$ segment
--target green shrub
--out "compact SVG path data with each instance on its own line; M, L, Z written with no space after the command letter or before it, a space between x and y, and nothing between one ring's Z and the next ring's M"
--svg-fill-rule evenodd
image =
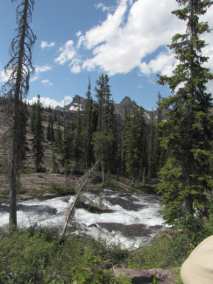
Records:
M175 273L178 280L179 268L178 268L192 248L191 242L183 234L171 235L165 233L155 238L151 244L145 247L130 253L117 247L106 248L102 243L93 240L85 236L81 238L76 236L68 237L65 243L60 244L58 240L58 236L56 232L52 230L35 230L31 229L27 231L20 231L9 235L0 233L0 284L23 284L27 283L36 284L104 284L130 284L130 280L124 277L114 279L110 268L114 265L123 265L132 268L168 268L173 270L176 267ZM179 279L177 283L181 283Z
M25 283L38 283L42 281L45 268L50 259L53 257L56 247L56 243L53 241L47 241L42 235L38 234L33 235L29 232L25 233L14 233L9 237L5 237L1 238L0 243L0 260L1 258L0 267L0 283L14 283L18 284Z
M184 260L193 247L190 240L185 235L181 234L171 236L168 234L163 234L155 238L151 243L151 244L134 252L129 258L129 266L135 268L162 268L175 267L180 265Z
M75 194L75 190L74 188L69 186L69 187L64 185L56 184L52 184L49 188L47 192L55 194L59 196L71 194L71 195L74 194Z
M83 239L76 237L69 238L62 246L58 241L54 232L35 232L32 230L25 232L19 232L8 235L1 235L0 240L0 283L9 284L37 283L42 284L50 283L53 284L67 284L71 283L82 284L124 284L128 283L123 281L114 279L109 270L105 270L105 263L112 261L106 258L105 249L99 244L87 238Z

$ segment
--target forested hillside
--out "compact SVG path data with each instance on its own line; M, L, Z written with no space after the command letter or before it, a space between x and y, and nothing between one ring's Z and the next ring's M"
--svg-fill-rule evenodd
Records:
M11 42L8 62L0 74L0 284L131 284L213 284L212 246L213 222L213 108L212 100L213 62L212 36L213 2L209 0L162 0L158 2L151 0L119 0L110 7L101 2L90 5L92 1L51 1L51 7L49 1L17 0L10 3L16 6L16 23L12 20L15 30ZM71 21L76 28L71 27L71 38L63 46L59 46ZM70 97L65 95L70 89L79 90L70 103ZM14 16L4 0L0 5L7 10L9 19ZM97 24L93 29L85 30L90 21ZM45 35L49 41L42 40L36 46L36 39ZM6 24L5 20L0 15L0 28ZM57 33L59 42L50 41ZM34 26L34 16L40 19ZM0 33L6 43L9 39ZM78 8L79 3L88 9ZM6 57L0 48L0 56ZM37 4L41 10L34 11ZM103 17L97 14L100 9ZM142 98L135 101L139 94ZM147 105L147 110L140 101Z
M157 127L161 117L159 109L152 112L148 112L138 105L127 96L118 104L111 102L110 99L104 97L104 90L100 90L100 97L93 99L89 89L87 95L87 99L79 96L75 96L72 103L64 108L44 108L41 104L38 96L38 102L33 105L26 105L27 121L23 173L37 173L42 172L68 175L77 172L81 173L90 167L95 160L95 155L100 155L95 150L95 144L99 148L102 141L95 143L94 138L99 129L98 114L103 112L104 119L111 120L112 124L108 130L108 132L112 131L110 139L114 142L110 150L101 149L106 152L106 172L120 176L125 176L131 179L146 183L157 177L159 148L158 133ZM7 132L7 110L5 102L1 102L1 133ZM1 163L1 174L4 173L6 157L6 146L2 142L0 159ZM108 104L113 110L103 109L101 100L109 100Z

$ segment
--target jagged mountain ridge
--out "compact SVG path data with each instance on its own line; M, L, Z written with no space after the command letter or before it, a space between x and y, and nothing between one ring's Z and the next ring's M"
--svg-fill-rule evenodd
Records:
M140 107L139 106L134 100L127 96L123 98L120 103L114 103L115 114L119 116L123 119L124 119L125 113L128 113L133 111ZM84 111L85 109L87 99L81 96L77 95L75 96L74 96L73 100L69 105L65 106L65 110L73 112L80 110L80 111ZM148 111L144 109L145 114L147 119L151 118L150 117L150 111ZM59 108L57 109L63 110L63 108Z

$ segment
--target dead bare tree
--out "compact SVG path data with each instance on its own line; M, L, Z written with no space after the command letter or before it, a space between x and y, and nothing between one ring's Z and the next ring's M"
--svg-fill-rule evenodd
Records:
M9 117L8 166L8 173L9 195L10 207L9 226L11 230L17 229L17 216L16 195L19 184L19 179L23 158L23 147L25 146L23 142L25 138L26 120L23 101L26 97L29 89L29 84L30 76L33 71L32 60L32 47L35 42L36 38L30 26L34 4L34 0L21 0L21 2L17 4L17 23L16 34L11 43L10 54L11 58L5 68L5 72L10 75L7 83L3 86L2 93L6 100L5 100L8 107ZM11 1L15 2L18 0L13 0Z
M76 196L74 202L69 203L67 210L66 209L65 223L61 234L60 241L63 242L64 240L68 225L72 220L74 216L76 206L79 201L81 195L84 189L89 181L89 178L93 175L97 168L100 162L101 161L97 161L93 166L93 167L86 172L81 178L76 191Z

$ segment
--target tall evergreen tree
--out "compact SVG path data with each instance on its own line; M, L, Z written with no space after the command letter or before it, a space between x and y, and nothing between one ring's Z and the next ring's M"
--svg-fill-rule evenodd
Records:
M52 142L56 141L55 140L54 125L54 121L53 110L50 109L49 111L48 120L47 132L46 135L47 141Z
M66 176L67 175L69 175L71 171L72 167L71 159L73 158L73 136L74 134L73 129L73 125L72 118L69 112L65 110L64 115L64 130L63 149L63 162Z
M202 34L209 31L208 24L200 20L200 16L204 15L209 7L212 5L212 1L206 0L179 0L180 8L173 12L179 19L186 21L187 27L186 33L182 34L177 34L173 37L171 47L175 52L178 63L171 77L162 76L161 83L168 84L174 95L162 101L162 106L167 109L167 119L161 122L162 132L161 145L167 152L168 158L164 166L161 171L159 189L162 195L165 208L164 213L168 223L179 226L190 231L197 231L203 217L208 217L208 197L213 185L212 175L210 166L212 158L212 131L211 96L206 87L208 80L213 79L213 76L204 64L209 59L203 55L202 51L205 46L205 42L201 37Z
M36 115L36 104L34 103L31 107L30 123L30 125L32 134L33 133L35 129L35 125Z
M60 117L57 117L57 114L54 120L56 125L55 130L55 140L52 145L52 171L55 172L62 172L61 169L64 169L67 164L66 159L66 153L65 155L66 148L66 144L65 139L66 141L65 129L66 129L65 125L63 126L60 120Z
M127 175L133 182L136 180L143 180L146 174L147 170L146 136L145 128L146 130L143 108L139 108L133 112L126 114L124 129L123 138L123 162L125 166L125 171Z
M110 169L109 166L109 159L111 155L112 151L113 143L113 139L112 132L102 131L98 131L94 133L93 138L94 149L96 160L96 161L100 161L101 166L102 182L105 182L105 177L107 171L108 174Z
M78 106L77 111L75 115L74 123L73 136L73 156L75 164L74 167L74 171L78 171L77 172L82 168L83 164L83 159L84 151L83 146L84 148L83 141L83 129L82 112L80 100L80 96L79 99L77 103Z
M9 190L10 210L9 225L11 229L16 228L17 226L16 201L16 195L19 183L19 177L23 156L23 140L26 133L23 127L26 128L26 121L23 115L24 108L23 99L27 94L29 89L29 82L30 76L33 70L32 63L32 47L35 41L35 36L31 29L30 24L34 4L34 0L22 0L17 7L17 24L16 35L12 41L11 46L11 59L5 68L6 73L12 72L8 81L4 86L3 93L7 95L10 111L10 141L8 173L9 179Z
M112 129L112 127L114 120L114 113L113 102L109 84L109 78L107 74L102 74L99 78L97 82L96 91L96 95L98 103L98 131L107 131Z
M109 172L112 168L113 152L114 132L113 134L114 120L114 109L113 102L111 98L111 95L109 83L109 78L107 74L102 74L99 78L97 82L96 91L96 95L98 103L98 121L97 132L93 136L93 143L95 151L96 159L100 160L101 165L102 177L103 182L105 178L105 172Z
M64 141L63 128L60 123L60 121L57 121L56 125L55 138L55 143L56 151L62 158L64 151Z
M43 143L44 141L44 134L42 122L42 107L40 101L40 96L38 96L38 98L37 102L35 106L35 119L33 135L33 153L34 157L35 165L36 172L40 172L43 171L43 167L44 151Z
M148 180L149 180L154 177L156 170L155 168L156 164L156 120L154 111L152 110L150 113L150 118L148 130L147 141L148 142L147 153L148 164L147 165L148 167L147 172L147 176Z
M86 168L90 167L93 161L93 152L92 137L95 130L94 119L94 105L91 92L91 82L89 81L88 89L87 92L86 97L87 99L85 109L85 126L84 124L85 130L84 140L85 142L85 164Z
M163 110L161 106L161 104L162 98L160 92L158 95L157 110L157 114L156 137L156 161L155 159L156 167L156 175L158 175L159 171L163 165L165 160L165 155L164 151L162 151L160 144L160 137L162 136L160 126L163 119Z

